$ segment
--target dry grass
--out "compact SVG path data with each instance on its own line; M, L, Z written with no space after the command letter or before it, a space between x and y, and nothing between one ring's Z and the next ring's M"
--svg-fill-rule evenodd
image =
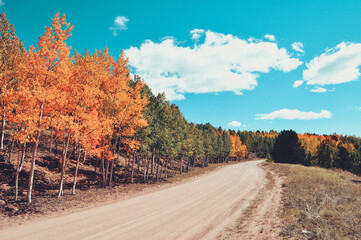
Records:
M361 184L354 183L350 179L359 179L358 177L347 172L338 172L330 170L313 167L306 167L298 165L277 164L273 164L272 168L280 174L286 176L284 194L284 202L285 208L282 216L284 223L283 235L287 238L300 239L361 239Z

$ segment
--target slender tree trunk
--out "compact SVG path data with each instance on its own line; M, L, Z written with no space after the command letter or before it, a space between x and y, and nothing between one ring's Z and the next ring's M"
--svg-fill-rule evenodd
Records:
M180 174L182 174L183 170L183 156L181 157L180 166Z
M60 198L63 194L63 185L65 173L67 153L69 145L70 137L70 133L68 133L68 135L66 139L64 149L63 151L62 164L61 174L59 188L58 194L58 198Z
M63 141L63 149L62 147L64 153L65 150L66 144L66 141ZM63 138L66 139L66 134L65 132Z
M134 150L133 157L132 167L131 176L131 181L132 185L134 181L133 177L134 177L135 164L136 154Z
M77 178L79 166L80 158L81 153L80 155L81 150L80 152L80 150L78 151L77 162L75 171L74 178L72 192L73 196L75 194L76 188Z
M19 153L18 158L18 162L16 170L15 185L15 201L19 200L18 199L18 189L19 175L22 169L24 159L25 155L26 147L26 141L24 141L24 145L23 146L21 156Z
M159 178L162 179L163 171L164 161L160 168L160 173ZM161 162L159 158L159 160L159 165Z
M171 161L170 164L170 168L171 172L170 170L170 176L173 176L174 174L174 160L173 159L169 160Z
M153 148L152 159L151 173L154 179L154 172L155 168L154 170L155 166L155 148Z
M53 129L50 129L51 133L50 140L50 147L49 152L52 153L53 143Z
M146 178L147 168L147 161L148 163L147 158L148 157L144 156L144 163L143 172L143 176L144 182L146 182Z
M18 186L19 172L21 157L20 153L19 155L18 153L18 159L16 169L15 184L15 201L18 201Z
M85 149L84 151L84 155L82 163L84 163L86 160L86 155L87 151Z
M11 157L13 150L14 144L15 140L14 142L14 137L11 137L11 141L9 151L8 161L10 165L11 163Z
M58 151L58 142L56 138L55 139L55 144L56 154ZM56 130L56 136L58 132Z
M24 160L26 153L27 142L25 140L24 143L21 156L21 160L19 168L19 172L21 172L23 165Z
M3 114L2 118L1 133L0 148L0 150L3 150L4 148L4 141L5 131L6 117L5 110L5 106L3 106Z
M114 159L112 159L111 164L110 174L109 181L109 186L111 184L113 175L114 161Z
M148 181L149 175L149 168L151 165L150 161L149 160L151 159L148 159L147 162L146 176L146 181Z
M177 173L176 167L178 166L176 166L177 162L176 160L172 160L172 168L173 172L172 170L172 176L175 176Z
M155 171L156 179L158 182L158 177L159 173L158 168L159 170L159 158L155 161L156 166L155 169L156 167Z
M167 180L168 175L167 177L168 171L168 163L169 159L167 157L165 164L165 177Z
M108 183L109 169L109 160L106 160L106 166L105 177L106 185Z
M41 105L38 123L38 129L36 135L36 139L34 147L33 154L31 161L31 167L29 175L28 191L27 196L27 203L30 204L31 204L31 200L33 185L34 174L36 157L38 147L40 136L40 130L43 113L43 109L44 105L42 103Z
M105 170L104 161L104 157L103 154L101 160L102 174L103 186L107 185L106 184Z

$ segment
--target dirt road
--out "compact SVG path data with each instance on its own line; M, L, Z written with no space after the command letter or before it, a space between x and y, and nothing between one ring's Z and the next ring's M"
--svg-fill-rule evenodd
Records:
M227 166L208 174L200 176L191 181L180 184L173 187L110 204L62 216L24 225L14 228L0 231L0 239L203 239L214 239L223 228L240 216L241 212L256 195L266 181L264 171L256 165L262 161L252 161Z

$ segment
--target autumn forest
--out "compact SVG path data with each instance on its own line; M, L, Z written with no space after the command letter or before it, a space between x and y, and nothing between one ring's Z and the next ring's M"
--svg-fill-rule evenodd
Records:
M41 180L46 186L47 182L57 183L57 197L61 198L65 190L75 194L77 183L84 173L78 170L83 166L90 172L98 186L108 186L113 184L138 182L151 183L163 180L178 174L191 171L196 167L206 167L211 163L218 163L251 159L257 157L272 159L276 162L291 163L342 169L361 174L361 139L357 137L332 135L324 136L313 134L298 134L292 131L253 131L237 131L217 128L209 124L195 124L187 121L178 106L167 101L164 94L154 95L141 76L131 75L127 57L122 53L117 57L112 56L106 48L92 52L87 51L81 53L67 45L67 40L72 34L73 26L66 21L65 15L56 14L35 47L25 48L21 40L16 36L14 26L9 23L4 13L2 13L0 31L1 73L0 77L1 137L0 182L9 184L14 200L32 202L38 186L35 180L41 178L43 169L51 169L54 173L49 181Z

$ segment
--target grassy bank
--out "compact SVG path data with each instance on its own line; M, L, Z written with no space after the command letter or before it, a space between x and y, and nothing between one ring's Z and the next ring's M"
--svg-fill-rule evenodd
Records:
M312 167L306 167L298 165L276 164L271 164L270 167L282 176L285 176L284 185L284 210L281 216L284 223L283 230L283 234L286 238L301 239L361 239L361 184L351 180L359 179L361 178L347 172L342 172Z

